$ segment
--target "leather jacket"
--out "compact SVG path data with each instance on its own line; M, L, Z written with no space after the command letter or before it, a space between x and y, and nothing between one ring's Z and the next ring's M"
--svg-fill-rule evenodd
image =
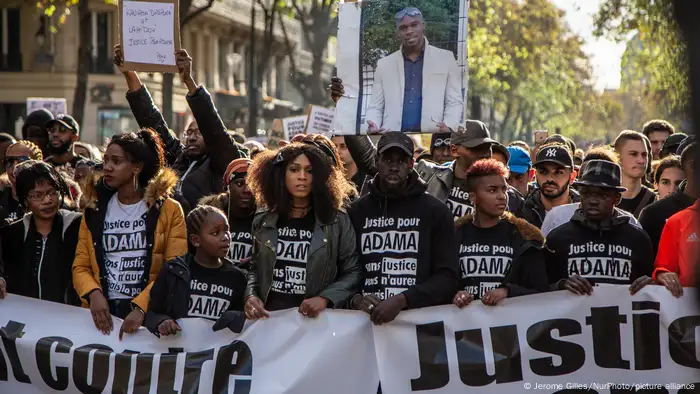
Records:
M363 270L359 260L354 229L347 213L339 210L333 220L325 224L317 217L315 222L306 265L306 299L319 296L327 299L329 307L339 308L344 306L351 297L359 291ZM246 299L255 295L265 303L271 288L277 253L278 213L273 211L264 211L257 214L253 222L253 247L252 266L247 275Z

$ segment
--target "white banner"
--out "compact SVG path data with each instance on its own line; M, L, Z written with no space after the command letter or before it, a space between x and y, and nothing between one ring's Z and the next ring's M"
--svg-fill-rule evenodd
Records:
M201 319L185 319L181 322L182 332L176 337L158 339L144 328L120 341L118 337L119 319L113 318L115 330L107 337L96 331L89 310L30 299L11 294L0 302L0 334L2 341L0 356L0 394L25 394L54 392L73 393L231 393L237 394L314 393L355 394L376 392L378 380L370 322L357 313L340 311L322 314L318 319L303 318L296 310L276 312L267 320L248 323L239 336L227 329L217 332L211 330L212 323Z
M372 328L364 312L328 311L315 320L305 319L294 310L273 313L270 319L247 324L240 335L226 330L213 333L209 321L188 318L181 322L183 330L177 337L159 339L143 329L118 341L119 319L114 319L116 331L106 337L96 331L88 310L10 295L0 303L0 393L224 393L375 394L380 375L384 394L428 393L443 394L479 393L520 394L532 391L545 394L584 393L656 393L687 394L699 392L700 372L696 335L700 323L695 290L686 289L686 296L675 300L666 289L651 285L632 298L625 287L596 287L592 296L577 296L561 292L510 299L493 308L477 302L461 310L451 305L404 312L391 324Z
M510 299L493 308L477 302L461 310L451 305L404 312L392 324L373 328L383 394L403 394L417 392L435 394L479 393L522 394L531 391L539 393L670 393L687 394L700 392L700 365L697 354L696 333L700 320L695 289L686 289L684 298L676 299L664 288L650 285L634 297L625 286L595 287L592 296L577 296L565 291Z

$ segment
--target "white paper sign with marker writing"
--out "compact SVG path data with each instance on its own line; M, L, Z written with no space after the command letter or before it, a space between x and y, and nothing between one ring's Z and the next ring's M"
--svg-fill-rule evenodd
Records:
M175 5L170 3L131 1L123 1L123 22L122 29L124 60L128 62L175 66L175 31L174 27L175 19Z
M306 127L307 122L307 118L306 114L301 116L290 117L282 119L283 124L283 128L286 140L289 140L293 137L298 134L303 134Z
M27 98L27 115L37 110L42 108L46 109L55 115L66 113L66 107L67 107L65 98Z
M312 105L309 117L307 129L307 134L322 134L330 132L334 126L335 109L330 109L323 107Z

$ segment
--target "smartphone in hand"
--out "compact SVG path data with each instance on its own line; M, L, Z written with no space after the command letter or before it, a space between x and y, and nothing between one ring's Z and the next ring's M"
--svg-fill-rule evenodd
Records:
M534 133L535 145L539 145L543 144L546 139L547 139L549 135L548 130L535 130Z

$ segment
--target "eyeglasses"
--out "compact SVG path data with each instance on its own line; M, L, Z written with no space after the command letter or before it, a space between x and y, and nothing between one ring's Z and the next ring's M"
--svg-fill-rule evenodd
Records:
M186 138L193 137L197 138L197 137L201 136L201 134L199 130L187 130L183 132L183 137Z
M439 148L443 146L449 146L450 144L450 138L438 138L434 140L433 148Z
M56 190L50 190L52 191L42 192L32 192L28 194L27 198L31 201L35 202L39 202L44 201L45 198L49 196L50 200L57 199L60 195L60 193Z
M30 160L30 157L26 156L6 156L3 160L3 164L5 168L10 167L16 164L17 164Z

